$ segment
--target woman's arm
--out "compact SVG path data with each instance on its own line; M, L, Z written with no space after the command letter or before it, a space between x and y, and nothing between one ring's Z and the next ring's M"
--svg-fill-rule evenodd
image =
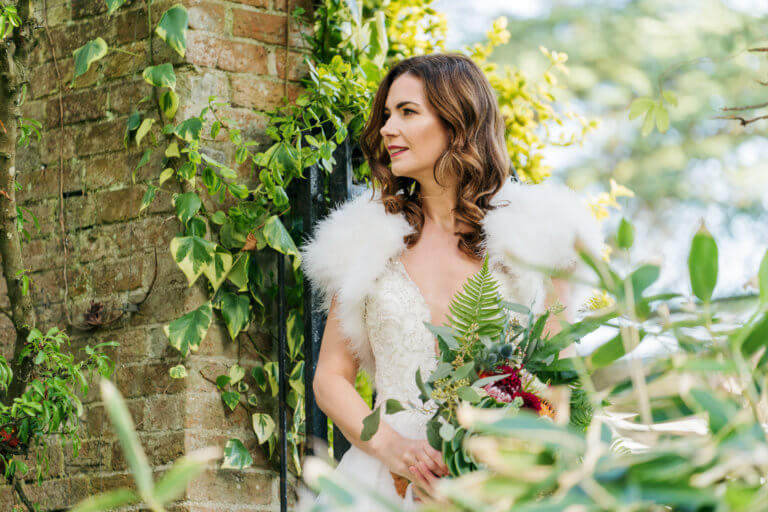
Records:
M313 385L317 405L338 427L350 443L372 456L380 458L382 451L389 443L396 432L385 422L381 422L377 432L370 441L361 441L363 419L372 412L353 385L358 371L358 362L347 346L347 341L341 330L337 312L336 299L334 298L331 305L322 339Z

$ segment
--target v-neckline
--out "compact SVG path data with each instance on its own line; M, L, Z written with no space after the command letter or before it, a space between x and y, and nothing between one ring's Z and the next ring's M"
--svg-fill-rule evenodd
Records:
M427 317L426 321L434 326L434 324L432 317L432 313L428 303L419 287L411 277L404 264L400 259L399 256L393 258L395 262L399 267L404 277L418 297L426 312ZM438 339L433 335L434 345L433 353L436 358L440 358Z

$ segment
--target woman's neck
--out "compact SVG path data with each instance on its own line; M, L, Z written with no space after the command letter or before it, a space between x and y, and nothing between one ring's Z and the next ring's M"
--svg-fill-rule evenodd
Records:
M422 199L422 210L426 219L437 225L441 230L452 233L456 232L456 221L452 212L456 205L456 194L455 185L450 185L442 186L433 180L425 182L420 182L420 195Z

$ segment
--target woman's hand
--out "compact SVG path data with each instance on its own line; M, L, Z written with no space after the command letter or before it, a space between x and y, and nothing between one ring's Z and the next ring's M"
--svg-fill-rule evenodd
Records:
M395 433L379 455L379 459L394 473L409 479L415 484L431 492L433 483L440 477L449 474L449 470L443 461L441 453L430 446L426 439L410 439Z

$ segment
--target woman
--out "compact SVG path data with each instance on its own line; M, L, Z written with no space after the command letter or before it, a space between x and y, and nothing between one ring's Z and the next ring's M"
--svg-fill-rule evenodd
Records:
M601 249L600 227L572 191L562 186L526 186L510 179L510 162L504 142L504 124L491 87L481 70L468 58L458 55L437 54L410 58L395 65L380 84L360 143L370 166L375 187L373 198L359 197L344 204L318 224L314 237L302 249L305 273L323 297L328 315L313 385L318 406L332 419L352 445L335 469L375 488L381 494L408 506L433 492L436 481L448 472L440 453L427 444L425 427L430 411L404 411L383 417L378 432L367 442L361 441L363 419L372 412L353 387L359 367L373 376L378 405L390 398L419 404L415 375L417 369L427 376L437 365L437 342L423 323L446 324L450 301L470 276L479 271L485 254L504 299L529 305L538 314L556 299L568 303L564 281L555 280L555 293L545 294L550 279L525 263L553 269L572 268L578 259L574 246L576 236L593 253ZM557 319L553 316L549 332L557 330Z

